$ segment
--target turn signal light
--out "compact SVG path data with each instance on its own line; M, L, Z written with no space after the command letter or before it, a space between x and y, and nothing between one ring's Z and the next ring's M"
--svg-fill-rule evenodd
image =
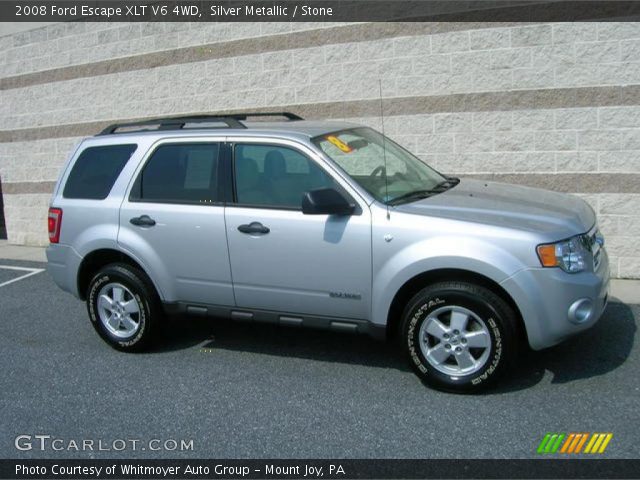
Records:
M558 263L556 255L556 248L555 244L551 244L547 245L539 245L537 248L537 252L542 265L542 266L547 267L555 267Z

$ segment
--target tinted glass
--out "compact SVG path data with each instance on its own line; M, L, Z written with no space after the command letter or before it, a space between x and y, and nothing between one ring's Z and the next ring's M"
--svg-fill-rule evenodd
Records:
M238 144L235 148L235 169L237 202L241 204L294 208L301 208L302 200L304 193L311 190L323 188L336 188L334 180L312 161L299 152L290 148L272 145Z
M220 148L219 144L175 144L160 146L153 154L145 166L136 185L137 200L149 202L210 204L216 200L218 169L218 163Z
M138 145L111 145L107 146L91 147L86 149L81 153L68 177L63 194L64 198L81 199L92 199L101 200L107 197L120 173Z

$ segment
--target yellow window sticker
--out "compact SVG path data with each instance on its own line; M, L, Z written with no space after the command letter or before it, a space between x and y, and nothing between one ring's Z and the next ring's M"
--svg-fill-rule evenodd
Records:
M350 146L335 136L331 135L330 135L325 138L343 152L346 153L351 153L353 150Z

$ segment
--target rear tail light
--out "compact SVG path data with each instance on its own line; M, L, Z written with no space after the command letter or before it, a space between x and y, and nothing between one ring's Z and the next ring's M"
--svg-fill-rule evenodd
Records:
M48 217L48 231L50 243L58 243L59 241L61 228L62 218L63 213L61 209L57 208L49 208Z

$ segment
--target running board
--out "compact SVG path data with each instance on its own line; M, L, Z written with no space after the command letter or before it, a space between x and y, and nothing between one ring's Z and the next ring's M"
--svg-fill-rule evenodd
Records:
M234 307L213 305L195 305L176 302L174 303L164 303L164 310L169 315L191 315L203 317L225 318L241 322L250 322L272 324L293 327L300 327L368 335L377 339L384 339L386 335L386 327L375 325L368 321L347 318L331 317L285 313L264 310L242 309Z

